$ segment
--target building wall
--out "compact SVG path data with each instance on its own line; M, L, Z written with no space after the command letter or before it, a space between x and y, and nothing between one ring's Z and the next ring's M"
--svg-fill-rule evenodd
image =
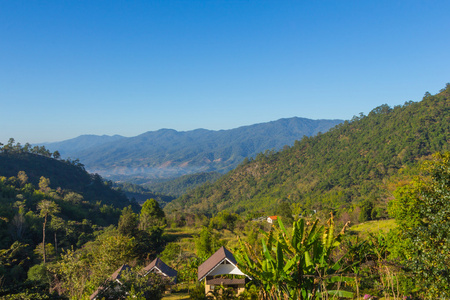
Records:
M213 292L216 286L207 284L205 282L205 294L206 296L209 292ZM238 285L237 294L238 295L245 291L245 285ZM226 288L229 286L225 285L224 284L224 288Z

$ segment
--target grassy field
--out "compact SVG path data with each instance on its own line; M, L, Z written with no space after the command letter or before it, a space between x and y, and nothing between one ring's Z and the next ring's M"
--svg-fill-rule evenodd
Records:
M396 224L394 219L390 219L388 220L384 220L370 221L363 223L350 227L349 231L362 237L367 236L368 233L375 233L380 232L380 231L385 233L392 229L396 228Z
M165 235L167 239L168 242L177 242L180 246L183 251L187 252L196 253L194 240L194 236L198 235L201 229L199 228L195 228L183 227L181 228L172 228L166 229Z
M191 289L195 288L195 284L193 284L181 283L174 286L171 293L169 294L165 294L163 297L164 300L176 300L189 299L189 289Z
M163 296L163 299L166 300L178 300L189 299L189 294L187 293L173 293L171 294L167 294Z
M171 228L166 230L165 234L167 241L172 242L178 243L183 251L187 252L196 253L194 238L196 236L201 232L201 228L193 228L183 227L181 228ZM242 236L245 234L241 232L238 233L225 229L219 231L211 229L211 232L220 235L220 240L226 242L226 248L231 249L239 245L238 239L238 235Z

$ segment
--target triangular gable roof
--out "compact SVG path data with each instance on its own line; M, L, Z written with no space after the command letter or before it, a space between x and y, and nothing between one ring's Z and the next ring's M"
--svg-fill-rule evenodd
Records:
M124 264L111 275L110 280L119 280L121 276L123 271L127 271L131 270L131 267L129 265L125 264Z
M109 278L110 281L117 281L121 284L122 284L119 279L120 279L122 272L126 270L131 270L131 268L129 265L125 264L124 264L116 270ZM101 286L92 294L89 297L91 300L96 298L98 294L103 288L103 286Z
M248 276L242 273L237 267L237 263L232 253L224 247L223 246L218 250L202 264L198 267L198 280L200 281L202 280L208 275L225 260L229 263L233 265L241 274L239 275L244 275L248 277ZM214 274L217 275L219 274Z
M154 260L148 265L143 269L145 274L144 276L155 269L156 269L165 276L172 278L176 278L177 276L177 271L173 269L166 264L165 264L161 259L157 258Z

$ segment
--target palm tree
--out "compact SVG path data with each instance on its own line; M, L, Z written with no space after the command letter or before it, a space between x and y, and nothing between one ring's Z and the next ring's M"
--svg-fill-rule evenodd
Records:
M60 208L59 207L55 202L47 200L43 200L38 203L37 208L40 212L40 217L44 217L43 230L43 262L45 265L46 261L45 240L45 234L46 230L47 218L49 215L52 216L60 212Z

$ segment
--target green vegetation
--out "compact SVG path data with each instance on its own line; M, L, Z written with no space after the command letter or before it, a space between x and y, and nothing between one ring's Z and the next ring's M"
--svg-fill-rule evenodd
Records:
M196 212L212 215L224 210L241 214L246 213L253 215L275 215L280 202L287 201L295 209L295 213L309 215L314 210L323 216L332 211L340 218L359 222L387 217L387 203L391 196L387 187L391 178L396 176L400 170L410 170L415 163L437 151L449 150L450 116L449 104L450 84L446 88L434 96L427 93L421 102L408 102L403 105L392 108L386 105L375 108L368 115L356 117L337 126L326 133L313 137L304 137L301 141L297 141L294 146L279 152L270 151L258 154L255 159L248 159L235 169L213 183L209 183L191 191L167 205L165 209L169 214L176 211Z
M438 153L433 157L434 159L423 164L424 176L415 178L408 184L397 189L395 195L395 200L391 202L390 211L396 219L399 226L398 231L402 246L398 249L417 285L425 288L425 295L430 298L441 299L450 298L450 251L450 222L450 152Z
M259 256L253 250L253 246L247 243L241 252L236 255L240 267L244 269L245 273L253 278L255 283L261 287L260 295L262 299L327 299L332 296L337 296L341 298L353 298L353 293L340 289L340 285L346 282L355 282L354 278L348 277L346 273L353 266L343 264L345 255L337 260L332 260L332 253L339 246L343 236L345 226L339 234L335 234L335 227L333 218L331 218L326 226L318 226L319 220L317 220L308 227L304 219L294 222L292 232L289 236L280 218L278 222L281 227L275 227L274 231L267 233L262 241L262 250Z
M208 182L212 183L222 176L222 174L215 172L201 172L203 173L198 173L186 175L173 179L169 180L165 180L151 181L145 184L145 186L154 191L162 194L171 195L175 197L179 197L185 193L189 190L197 187Z
M69 298L80 299L91 293L123 263L133 261L141 263L161 252L164 242L162 236L165 222L164 213L154 199L148 200L147 209L138 215L134 211L140 211L140 207L135 203L131 202L121 193L111 188L111 183L103 181L100 176L88 174L80 163L51 158L47 155L26 151L26 147L16 146L12 141L0 150L0 172L9 176L0 176L0 298L11 299L64 299ZM11 173L20 168L24 168L12 177ZM55 189L52 178L58 183Z
M79 160L63 160L51 153L43 147L37 147L31 148L28 143L22 147L20 143L14 144L14 139L10 139L9 143L0 148L0 176L10 177L17 176L21 171L25 173L27 177L27 183L37 186L46 182L40 182L42 176L57 192L60 190L66 190L64 196L70 198L72 197L71 201L80 202L86 201L90 203L95 203L100 202L105 205L112 205L117 208L122 208L132 204L134 209L139 209L137 203L131 203L122 192L111 189L112 182L103 180L98 174L89 174ZM75 194L81 195L81 198L76 196Z
M64 201L72 201L70 207L81 209L96 209L95 205L79 200L81 196L61 190L57 193L46 178L41 178L39 189L27 183L27 173L21 172L12 178L1 177L0 256L2 285L0 297L7 299L85 299L100 286L112 288L102 290L102 297L120 298L126 293L138 299L161 299L165 283L156 277L139 277L137 271L157 255L178 271L178 285L170 299L211 299L204 296L202 285L195 285L198 266L223 244L235 254L240 268L254 279L247 285L248 291L238 297L230 290L217 290L211 295L219 299L360 299L365 295L388 299L413 299L446 298L449 292L446 274L448 256L441 250L447 248L448 225L441 220L448 220L450 184L450 153L436 154L434 160L424 162L425 169L420 178L398 182L390 208L398 226L391 220L363 223L350 229L350 234L343 232L347 225L335 224L333 217L326 222L313 217L303 218L293 216L292 228L285 228L282 221L289 219L280 216L273 226L264 221L252 221L234 213L223 211L209 219L201 215L180 214L184 218L167 218L156 200L148 199L137 214L129 206L117 211L121 214L107 228L95 225L96 218L81 221L80 227L74 227ZM125 273L120 288L113 288L117 284L107 278L122 264L132 262L134 273ZM106 215L117 210L103 210ZM282 204L280 212L289 209Z
M234 299L376 299L446 299L450 297L449 265L450 231L450 151L430 152L449 148L449 86L435 97L427 94L421 103L409 103L392 109L386 106L378 107L366 117L359 117L315 138L307 138L280 152L268 152L246 161L235 170L213 183L208 183L162 208L161 202L153 198L146 199L140 207L136 202L127 200L122 191L97 175L88 174L79 161L67 161L43 148L17 145L12 139L0 148L0 299L87 299L97 288L101 297L113 299L161 299L167 282L156 276L142 277L139 271L157 256L178 271L178 286L173 289L180 299ZM224 245L234 253L239 267L252 278L244 294L236 296L233 290L219 287L209 296L204 296L204 286L197 284L197 269L211 254ZM131 264L133 272L124 272L120 286L110 276L123 264ZM254 217L277 214L275 224ZM128 189L146 193L133 185L124 185ZM363 223L352 227L345 233L350 221Z
M386 233L392 230L396 227L396 223L394 219L389 219L385 220L377 220L361 223L351 227L350 232L359 236L363 238L367 237L370 234L378 234L379 232Z
M168 193L162 194L164 193L157 192L156 193L154 189L150 190L140 185L124 182L119 182L121 183L115 182L117 183L113 183L113 188L124 193L129 199L133 199L140 204L144 203L148 199L154 199L158 201L163 208L166 204L176 198L172 196L167 196Z

